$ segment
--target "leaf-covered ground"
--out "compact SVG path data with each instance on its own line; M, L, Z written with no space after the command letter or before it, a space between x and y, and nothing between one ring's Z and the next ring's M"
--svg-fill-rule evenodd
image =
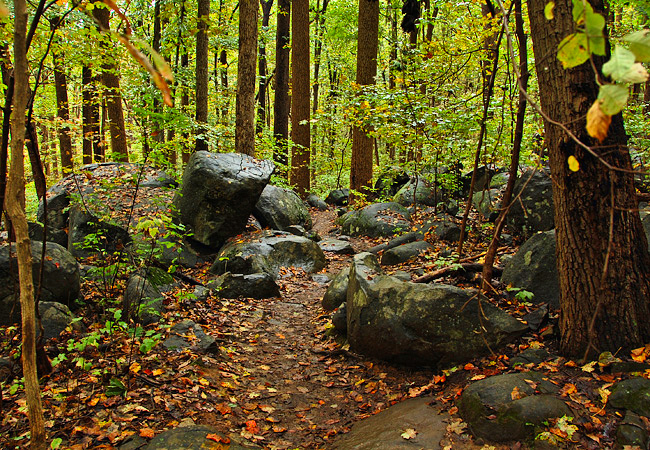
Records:
M66 331L45 345L50 358L61 361L42 379L43 399L48 435L61 448L116 448L134 438L144 442L165 430L183 423L214 425L225 437L252 442L265 449L328 448L337 436L348 431L352 424L409 397L426 396L449 416L444 448L520 448L531 443L520 443L491 447L472 440L453 403L469 382L512 370L508 359L526 348L554 348L554 320L501 353L442 371L395 366L351 353L345 343L332 336L329 314L325 314L319 304L326 287L304 272L287 269L280 279L282 298L264 300L211 298L199 303L186 296L194 287L183 283L166 297L166 315L159 325L137 329L109 324L111 300L119 302L120 285L110 292L116 297L106 299L107 292L88 282L83 286L88 305L79 312L85 331ZM605 407L609 388L618 378L607 372L608 361L586 365L560 358L534 366L524 367L515 370L539 369L562 388L562 396L577 413L576 431L564 422L549 424L546 437L568 448L610 448L621 415ZM16 327L2 327L0 355L14 362L12 367L2 366L2 421L0 425L0 448L24 448L28 442L28 423L18 360L20 335ZM187 318L201 325L205 332L217 339L220 351L210 354L166 351L160 343L169 335L169 325ZM434 269L445 244L437 242L435 250L416 261L389 269L411 271L413 277ZM492 301L518 317L528 312L530 307L495 291ZM335 211L313 212L315 230L323 237L334 228ZM476 228L467 247L467 255L481 255L490 229ZM323 272L334 276L351 258L328 254L329 264ZM197 281L206 281L208 264L184 273ZM466 287L476 287L472 276L438 280ZM360 251L380 242L352 238L354 249ZM87 335L98 336L93 345L78 346ZM404 429L405 440L418 431ZM646 354L640 351L635 357L642 360Z

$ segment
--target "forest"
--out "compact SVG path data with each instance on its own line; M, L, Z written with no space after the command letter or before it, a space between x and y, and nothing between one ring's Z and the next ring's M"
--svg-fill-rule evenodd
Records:
M276 448L534 448L541 443L559 448L646 448L650 440L650 246L650 185L647 174L650 140L650 2L613 0L357 0L152 0L16 0L0 7L1 76L0 207L3 229L0 251L0 445L4 448Z

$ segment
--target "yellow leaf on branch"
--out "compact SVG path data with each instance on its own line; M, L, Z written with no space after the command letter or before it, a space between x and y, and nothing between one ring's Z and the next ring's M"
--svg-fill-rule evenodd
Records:
M607 136L608 129L611 122L611 116L603 113L600 107L600 101L596 100L590 108L587 114L587 123L586 128L590 136L595 138L602 142Z

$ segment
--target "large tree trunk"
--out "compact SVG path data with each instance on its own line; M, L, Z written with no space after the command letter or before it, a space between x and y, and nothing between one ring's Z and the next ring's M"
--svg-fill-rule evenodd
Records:
M67 78L65 72L65 65L61 53L53 49L52 54L54 69L55 88L57 103L57 113L61 123L58 129L61 166L64 172L70 172L73 168L72 141L68 124L69 120L68 94L67 91ZM51 22L51 27L54 31L59 26L57 18Z
M267 107L266 100L267 96L268 68L266 50L266 43L264 38L259 39L259 62L258 60L259 74L258 101L259 103L256 130L257 133L261 133L266 125L267 119ZM262 8L262 28L265 32L268 29L273 0L259 0Z
M93 75L92 71L89 67L84 65L82 68L82 97L83 101L82 110L83 126L82 124L83 142L83 160L84 164L89 164L93 162L101 162L103 159L103 150L101 145L100 130L99 104L97 88L97 77Z
M280 165L280 174L286 174L286 167L288 163L288 158L287 143L289 136L289 129L288 125L289 121L290 104L289 87L289 73L290 51L289 47L290 37L290 20L291 4L290 0L278 0L277 26L276 33L276 53L275 88L274 115L273 131L276 143L273 156L274 161Z
M236 101L235 151L253 156L255 155L255 95L256 73L257 43L258 31L257 27L258 9L257 0L240 0L239 38L238 77Z
M109 121L109 130L111 138L111 147L114 160L128 162L128 148L127 144L121 92L120 88L119 73L113 58L113 51L104 40L102 43L104 50L104 56L105 60L102 65L102 77L103 83L106 88L105 93L105 101L106 109ZM93 9L93 14L99 24L102 31L108 32L110 28L109 24L110 14L109 10L104 7L97 7Z
M379 2L375 0L359 0L359 21L356 79L358 86L374 85L377 68L379 10ZM350 191L368 195L372 187L374 139L367 134L368 130L358 127L353 127L352 158L350 176Z
M46 448L46 437L36 364L36 349L35 344L36 328L34 292L32 273L31 247L25 211L24 137L25 133L25 113L28 97L29 86L26 53L27 12L25 0L14 0L14 64L15 84L14 107L11 123L12 149L12 160L6 200L7 211L15 231L18 263L22 325L22 361L31 437L31 448L40 450Z
M196 121L199 125L198 133L196 141L196 151L208 151L208 141L205 135L207 130L203 125L207 124L208 112L208 25L210 10L210 0L198 0L198 22L196 38Z
M555 19L548 21L544 15L545 0L529 0L528 5L542 107L550 120L561 123L599 156L594 156L575 142L556 124L546 119L545 128L553 186L557 247L557 263L560 282L560 324L562 352L569 355L578 355L584 352L620 351L650 343L650 257L646 238L639 216L632 173L607 169L603 162L619 169L630 171L632 167L621 114L613 116L608 136L601 144L589 137L585 129L585 115L597 96L598 88L591 65L587 63L565 71L555 56L559 42L575 29L572 17L572 2L568 0L555 0ZM578 172L572 172L567 163L568 156L574 156L580 165ZM602 3L590 1L597 13L603 11ZM602 66L603 58L595 56L594 63L597 70Z
M310 59L309 36L309 0L294 0L292 11L292 86L291 109L292 137L293 143L291 161L290 182L301 197L305 197L310 188Z

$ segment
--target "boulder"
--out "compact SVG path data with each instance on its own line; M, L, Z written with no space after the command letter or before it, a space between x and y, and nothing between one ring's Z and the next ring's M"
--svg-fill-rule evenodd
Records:
M514 187L513 198L519 197L510 209L507 216L507 223L512 229L529 236L538 231L547 231L554 228L554 215L552 193L552 182L549 174L543 171L534 171L524 171L517 179Z
M453 286L416 284L382 274L375 255L366 252L355 256L351 265L347 295L348 339L351 349L359 353L398 363L410 365L446 366L461 363L498 349L518 338L527 330L527 326L489 303L473 297L471 292Z
M492 222L498 217L500 204L499 198L500 196L500 190L496 189L491 189L478 192L475 193L472 198L472 204L482 217Z
M274 169L272 162L257 160L247 155L236 153L218 154L200 151L192 154L184 172L181 190L174 198L174 203L179 212L179 219L193 235L193 240L212 249L219 249L227 239L240 233L245 229L248 219L268 182Z
M311 217L307 208L298 195L292 190L270 185L267 185L262 192L253 210L253 214L259 221L262 227L267 227L272 229L285 231L289 226L298 225L306 229L310 229L312 225Z
M393 166L381 172L376 180L372 197L380 199L385 198L393 198L402 187L410 181L410 176L405 170L397 166Z
M328 204L336 206L344 206L348 204L349 198L349 193L350 195L349 189L345 188L346 189L336 189L331 191L326 198L325 201Z
M348 266L337 274L330 283L321 301L321 305L325 311L333 311L346 301L347 291L349 279L350 267Z
M420 229L426 233L433 234L440 240L451 242L455 242L459 240L461 231L459 225L449 218L442 218L442 220L430 221L424 224L424 226Z
M481 166L476 169L475 183L473 192L476 193L480 192L489 188L490 181L496 172L494 169L487 166ZM468 196L471 180L474 172L473 170L463 175L462 180L463 192L464 196Z
M544 303L555 309L559 308L559 281L555 253L556 247L555 230L535 234L523 244L515 255L507 261L501 279L502 283L534 293L532 301L537 304Z
M47 241L56 243L66 248L67 248L68 244L68 235L66 231L62 229L52 229L48 228L47 233ZM44 227L40 223L28 222L28 231L30 239L36 241L44 241L45 233Z
M159 289L145 278L137 274L133 274L129 278L126 289L123 296L123 314L125 318L132 318L140 321L143 325L147 325L157 323L162 315L163 308L162 295Z
M307 203L311 206L316 208L322 211L326 211L328 208L328 204L318 196L314 194L310 194L307 198Z
M377 254L381 251L385 251L402 245L408 243L424 239L424 233L420 231L416 231L414 232L408 232L400 235L392 239L388 243L381 244L374 246L367 251L371 253Z
M536 430L550 419L573 415L567 405L561 400L552 395L558 391L558 387L546 380L541 372L520 372L489 377L474 383L465 389L457 404L462 418L466 422L474 436L496 442L522 440L534 437Z
M637 414L627 411L617 430L616 437L616 443L619 448L634 448L647 449L649 439L648 432L642 420Z
M489 185L489 189L499 189L505 188L509 179L509 172L500 172L493 175L490 181Z
M450 197L449 192L428 179L434 175L420 176L414 177L397 192L393 198L394 201L404 206L409 206L415 204L430 206L435 206L440 203L446 202Z
M318 242L319 247L324 251L337 254L354 254L355 252L352 246L349 241L331 238L327 238Z
M422 253L434 247L425 241L415 241L408 243L387 250L382 254L381 261L381 265L394 265L403 263L418 256Z
M227 272L222 275L208 284L209 288L215 290L218 296L222 298L250 298L261 299L272 298L281 296L279 288L275 281L275 278L270 273L235 274Z
M62 230L67 227L68 221L68 209L70 205L70 196L66 190L60 185L55 185L48 190L46 194L47 208L47 219L45 216L45 209L42 199L39 204L37 212L37 221L43 224L47 223L49 230Z
M219 353L218 345L214 337L208 335L203 331L202 327L191 320L184 320L173 325L169 331L169 337L163 341L163 345L166 349L180 351L187 349L194 350L203 353Z
M650 380L645 378L635 377L616 383L612 389L608 401L608 405L615 408L624 409L646 417L650 417Z
M403 231L408 230L411 226L411 217L407 209L399 204L394 202L378 203L370 205L360 210L356 210L348 212L339 219L343 233L354 236L383 237L391 236Z
M341 335L345 335L347 332L347 310L346 305L344 302L332 315L332 324L336 332Z
M78 299L80 294L80 276L79 267L76 260L66 249L59 245L51 242L47 242L43 270L43 282L40 299L43 302L59 302L73 309L74 301ZM9 325L20 321L20 308L18 296L18 271L15 250L15 244L11 246L12 252L10 258L9 245L1 245L0 250L0 324ZM36 291L39 284L43 243L38 241L32 241L31 245L33 280Z
M281 267L292 267L301 268L309 273L320 271L326 264L324 253L316 243L309 239L284 232L267 230L250 234L246 236L231 240L220 250L210 271L219 275L228 271L234 273L246 274L261 273L269 273L273 278L277 278Z
M190 425L192 426L177 427L163 432L155 437L147 444L143 447L139 447L143 450L170 450L174 449L191 450L251 450L260 449L260 447L249 445L251 446L236 442L233 437L227 437L222 434L215 428L203 425ZM217 436L221 436L223 441L219 442L207 438L208 435ZM229 441L229 445L224 443Z
M74 318L70 310L66 305L56 302L45 302L41 301L38 305L41 322L43 329L43 335L45 340L57 337L71 324ZM80 325L77 329L81 329Z
M100 252L113 253L121 250L127 245L131 243L131 238L127 230L115 224L104 222L78 205L70 207L68 249L75 257L86 257Z

